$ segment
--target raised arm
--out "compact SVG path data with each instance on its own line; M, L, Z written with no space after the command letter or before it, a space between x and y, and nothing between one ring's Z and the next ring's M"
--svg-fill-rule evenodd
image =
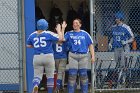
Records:
M62 30L61 28L62 33L63 41L66 40L64 38L64 34L66 26L67 26L66 21L63 21L62 26Z
M62 41L63 39L63 37L61 29L61 25L59 24L57 24L55 30L56 28L57 33L59 37L59 41Z

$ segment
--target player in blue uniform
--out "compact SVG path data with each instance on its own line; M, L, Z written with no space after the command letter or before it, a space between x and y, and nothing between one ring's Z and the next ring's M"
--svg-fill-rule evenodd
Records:
M85 31L80 29L80 28L82 25L81 20L79 19L75 19L73 22L73 30L72 30L68 32L66 32L65 37L65 41L68 42L69 52L68 61L69 59L69 66L68 64L69 70L68 87L68 93L74 93L76 84L76 81L77 73L79 73L80 78L81 92L84 93L88 93L88 78L87 71L89 60L89 56L88 54L90 50L91 58L91 62L94 62L95 61L94 52L93 42L91 36Z
M67 61L68 52L67 49L68 51L67 47L66 42L62 43L54 43L53 46L54 53L55 65L57 73L57 89L59 90L63 88L62 82L64 79L64 75L66 67Z
M47 82L48 93L52 93L53 92L54 80L55 61L54 60L52 44L53 41L62 41L63 37L61 36L63 36L61 31L61 27L59 23L56 27L56 29L58 34L56 34L50 31L46 31L48 27L48 23L45 19L41 19L37 21L37 31L33 32L29 37L27 41L27 47L32 48L34 48L34 52L33 63L34 71L33 88L33 93L38 93L38 85L39 85L42 78L44 67L45 69L45 71L47 76L47 80L46 84Z
M118 68L122 70L121 71L120 73L122 73L123 69L124 67L125 69L125 59L127 52L128 54L130 50L129 43L130 43L134 40L134 36L129 26L127 25L123 22L124 18L124 13L121 11L120 11L116 13L115 16L115 20L116 24L112 27L112 39L109 45L112 46L113 50L114 48L114 54L116 63ZM117 80L120 80L120 76L122 75L119 75L119 79Z
M62 84L64 80L65 71L66 67L68 54L68 50L67 43L65 42L54 42L53 44L54 56L55 62L55 66L57 73L57 87L58 91L61 90L62 90L63 86ZM62 24L62 28L64 24L65 27L65 20ZM61 29L63 34L64 36L64 29Z

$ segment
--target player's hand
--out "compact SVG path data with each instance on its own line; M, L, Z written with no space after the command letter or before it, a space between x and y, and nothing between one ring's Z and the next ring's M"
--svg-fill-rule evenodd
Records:
M55 30L60 32L61 30L61 25L59 24L57 24L55 29L57 29Z
M91 57L91 63L94 63L95 61L95 57Z
M33 46L31 45L27 45L28 48L33 48Z
M63 21L62 25L62 29L65 29L67 25L66 22L67 21Z
M113 49L112 48L112 44L110 42L109 44L109 50Z

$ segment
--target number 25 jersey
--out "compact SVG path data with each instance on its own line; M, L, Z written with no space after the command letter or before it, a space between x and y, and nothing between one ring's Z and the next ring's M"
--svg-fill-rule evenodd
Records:
M45 53L43 54L53 53L52 45L53 41L58 41L59 38L58 35L50 31L44 31L39 34L38 35L37 31L36 31L32 33L27 40L27 44L30 45L32 45L34 49L34 54L38 54Z

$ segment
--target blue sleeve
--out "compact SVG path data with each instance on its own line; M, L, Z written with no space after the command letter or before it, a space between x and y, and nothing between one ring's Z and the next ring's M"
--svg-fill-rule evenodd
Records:
M65 51L69 51L68 42L64 42L63 45L64 43Z
M49 39L52 41L58 41L59 39L58 35L56 34L51 35L53 34L49 34Z
M64 36L65 40L68 41L69 35L67 31L66 34Z
M129 39L134 37L133 33L132 32L130 27L128 26L126 26L125 29L126 33L125 37Z
M33 45L31 39L31 38L30 36L27 40L27 45Z
M88 47L89 45L93 44L93 41L90 35L88 34L87 33L87 38L86 39Z

